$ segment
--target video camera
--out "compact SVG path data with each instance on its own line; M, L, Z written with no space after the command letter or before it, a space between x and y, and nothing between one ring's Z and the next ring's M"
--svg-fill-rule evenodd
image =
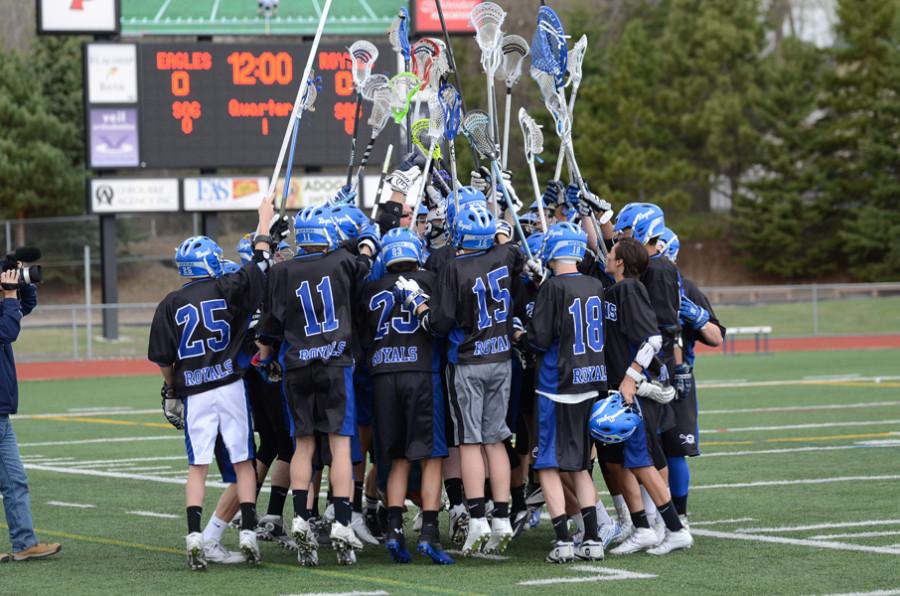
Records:
M18 268L19 274L19 282L18 287L21 288L31 284L37 284L42 282L42 271L40 265L26 265L19 268L19 262L30 263L40 260L41 256L41 250L34 247L19 247L13 252L7 254L5 258L0 264L0 271L14 270ZM6 287L10 284L3 284L3 289L11 290L17 288L13 287Z

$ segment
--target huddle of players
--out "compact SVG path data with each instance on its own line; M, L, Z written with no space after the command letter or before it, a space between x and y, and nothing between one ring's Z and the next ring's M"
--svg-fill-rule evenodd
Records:
M257 235L239 245L245 265L221 270L222 252L209 238L188 238L175 255L181 274L194 279L161 302L151 330L149 358L162 366L164 407L175 424L183 418L190 467L187 492L189 565L200 570L210 562L260 561L257 536L297 549L301 565L318 565L318 495L322 468L327 466L334 522L327 534L341 564L354 564L363 540L376 543L382 528L374 521L380 485L388 514L383 540L394 561L410 562L403 526L404 501L413 492L422 514L416 550L438 564L454 563L439 542L438 516L444 486L449 503L452 540L462 545L462 554L504 552L512 538L528 527L531 516L525 498L527 479L532 478L531 502L545 501L557 535L547 561L602 560L607 545L621 543L610 552L663 554L693 545L686 521L687 456L697 455L696 397L691 370L694 340L715 345L723 332L701 292L683 281L674 263L678 245L655 204L629 204L598 234L587 214L599 201L552 181L542 200L555 222L542 232L539 217L522 216L527 243L512 242L511 213L497 218L483 191L505 207L505 194L482 175L446 198L429 191L430 209L413 225L406 197L422 170L407 162L389 178L394 194L375 224L349 203L355 198L343 189L335 204L307 207L293 219L295 254L273 265L288 233L286 221L273 221L271 201L262 202ZM236 484L225 492L206 530L200 532L202 488L216 442L225 465L233 464ZM598 499L591 473L595 457L613 498L619 521L612 520ZM223 527L240 508L240 553L229 553L219 543ZM273 474L269 511L257 524L255 501L270 466ZM295 513L288 536L281 518L289 484ZM373 417L377 467L365 476L365 451L371 450ZM250 406L261 442L254 473ZM249 399L223 398L225 387L245 388ZM361 512L364 481L368 507L365 522ZM569 519L579 531L570 536Z

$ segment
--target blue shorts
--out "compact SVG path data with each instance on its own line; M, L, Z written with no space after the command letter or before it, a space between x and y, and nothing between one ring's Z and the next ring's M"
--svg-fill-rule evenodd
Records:
M591 437L589 427L590 416L594 401L590 398L574 404L556 402L542 395L537 395L538 410L537 455L533 466L534 470L547 469L558 469L562 471L576 471L589 470L591 466Z

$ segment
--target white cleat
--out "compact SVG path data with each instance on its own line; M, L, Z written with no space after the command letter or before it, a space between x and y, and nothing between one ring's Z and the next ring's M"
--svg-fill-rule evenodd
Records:
M298 562L301 566L308 567L317 567L319 563L317 550L313 550L306 552L298 549Z
M626 517L618 522L619 528L618 534L614 535L610 543L613 545L619 544L625 541L634 531L634 527L633 523L629 517Z
M617 521L600 526L598 534L604 548L608 548L611 544L616 543L616 539L621 536L622 531L622 527Z
M255 530L241 530L239 536L239 547L245 558L247 563L254 565L261 563L261 555L258 547L257 536Z
M504 553L513 537L513 530L509 518L498 518L492 518L492 529L490 538L484 548L484 552L488 554L500 554Z
M186 535L186 550L188 563L191 569L197 571L206 570L207 566L207 561L204 552L204 544L201 532L194 532Z
M655 522L651 522L651 528L656 535L657 540L654 546L660 544L665 539L666 535L667 529L664 522L661 518L656 518Z
M563 564L573 562L575 559L575 550L573 542L565 542L556 540L553 544L553 548L548 554L545 560L549 563Z
M353 512L352 514L350 526L361 542L369 544L380 544L376 537L372 535L367 526L363 514L360 512Z
M356 563L356 551L362 550L363 545L350 526L345 526L336 521L332 525L330 535L330 539L333 547L337 554L338 563L342 565L351 565Z
M219 541L206 542L203 546L203 551L205 558L208 563L225 564L237 564L244 563L246 559L242 552L228 551Z
M690 532L690 529L687 515L683 515L679 515L679 520L680 520L683 527Z
M664 540L657 546L648 550L648 553L654 555L664 555L676 550L689 549L693 546L693 538L687 528L683 528L675 532L667 532Z
M657 543L657 537L655 533L648 528L635 528L634 532L618 546L610 551L611 554L618 555L630 554L648 549L654 547Z
M449 513L451 541L458 545L462 545L466 540L469 521L469 514L467 508L461 503L450 508Z
M295 516L292 521L292 535L300 552L307 554L314 552L318 549L318 541L316 533L310 522L299 516Z
M464 556L469 556L473 553L480 552L491 537L491 528L486 519L487 518L472 518L469 520L467 536L462 550Z
M604 552L603 545L600 541L586 540L581 543L575 550L575 557L582 560L589 561L602 561L604 558Z

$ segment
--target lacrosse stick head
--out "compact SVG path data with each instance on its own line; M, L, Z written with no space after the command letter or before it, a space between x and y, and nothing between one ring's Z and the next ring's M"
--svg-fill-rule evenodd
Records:
M309 111L311 112L315 111L314 105L318 92L321 88L321 76L316 77L312 69L307 80L307 84L300 102L301 106L301 110Z
M464 117L462 123L462 130L464 135L469 142L482 159L491 160L495 160L498 156L499 152L491 136L492 128L488 114L480 110L471 110Z
M550 7L542 6L538 10L537 25L532 41L531 50L532 68L553 75L558 89L563 86L568 65L568 54L566 38L562 24L558 16Z
M369 76L359 90L363 98L368 101L374 101L376 91L381 88L388 88L389 80L387 76L382 74L374 74Z
M531 161L535 155L539 155L543 150L543 134L541 128L533 118L529 115L524 107L519 110L518 118L523 135L526 160Z
M446 53L441 53L434 59L432 63L428 86L431 91L436 94L440 88L443 80L450 71L449 64Z
M587 47L587 35L582 35L568 54L567 64L569 73L569 83L576 87L580 85L583 73L582 67Z
M493 77L500 63L500 58L498 51L502 38L501 27L506 17L506 13L498 4L491 2L483 2L473 7L470 16L470 22L476 31L476 40L481 50L481 63L486 73Z
M457 89L451 84L445 82L440 89L437 98L442 114L444 125L444 135L451 144L457 135L461 122L461 97Z
M358 40L351 45L348 49L351 59L351 71L355 89L359 93L369 77L379 54L378 50L375 45L368 41L364 40Z
M412 72L418 77L421 82L421 89L423 89L429 84L433 69L434 62L440 54L440 48L432 39L424 38L414 43L411 48L412 56L411 64Z
M414 74L410 72L401 72L391 78L388 85L391 92L391 109L395 122L401 123L405 117L410 107L410 100L415 96L419 89L420 85L418 77Z
M391 105L392 93L388 86L384 85L373 92L373 105L371 113L367 122L372 129L372 136L375 137L383 130L391 113Z
M564 100L556 85L556 79L552 74L532 68L530 72L532 77L537 83L540 89L546 108L550 113L554 120L557 134L560 138L564 138L569 133L571 122Z
M408 62L411 58L411 49L409 41L409 17L408 10L404 7L402 7L392 23L389 32L389 40L393 49L397 53L402 54L404 60Z
M507 86L511 87L516 84L521 75L523 59L529 55L529 46L527 40L518 35L508 35L503 37L501 45L502 58L502 62L496 73L497 78L505 81Z
M411 127L412 133L412 142L421 152L423 156L428 156L429 149L431 148L432 138L429 133L430 125L430 119L426 118L422 118L414 122ZM442 155L439 147L436 144L432 153L432 159L441 159Z

